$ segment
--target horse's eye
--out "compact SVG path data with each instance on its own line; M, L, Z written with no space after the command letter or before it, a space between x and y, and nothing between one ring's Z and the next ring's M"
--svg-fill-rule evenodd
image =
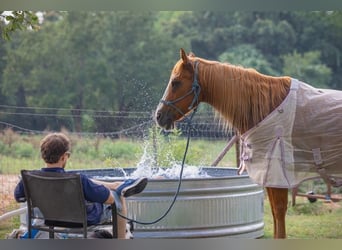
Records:
M172 80L171 85L172 83L172 88L178 88L176 87L180 86L181 82L177 80Z

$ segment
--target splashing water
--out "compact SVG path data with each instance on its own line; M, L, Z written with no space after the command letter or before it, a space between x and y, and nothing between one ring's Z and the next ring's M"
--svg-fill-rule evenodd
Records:
M166 156L167 160L169 166L165 167L157 167L157 162L156 157L151 148L148 141L145 141L143 149L143 154L136 166L135 170L132 173L126 172L124 168L117 168L121 173L124 179L146 177L152 179L179 179L182 168L181 162L175 160L173 156L171 151L166 152ZM212 177L202 167L187 165L185 164L183 169L182 178L186 179L197 178L205 178ZM108 176L92 176L96 179L109 180L115 179L118 177Z
M176 179L180 178L181 164L174 164L173 166L166 168L160 168L162 167L152 169L149 167L139 168L131 174L130 173L129 178L138 178L143 176L154 179L152 178L158 178L162 177L168 179ZM194 166L185 165L184 168L182 175L182 178L204 178L209 176L206 172L201 169L200 167Z
M150 146L148 142L146 142L144 148L144 152L141 158L136 167L136 170L127 177L132 178L146 177L151 178L157 178L161 177L169 179L179 179L181 170L182 167L180 162L173 160L173 156L169 152L167 157L170 162L170 166L166 167L157 167L156 158L149 150ZM204 178L210 176L204 171L203 171L201 167L186 165L184 167L182 178Z

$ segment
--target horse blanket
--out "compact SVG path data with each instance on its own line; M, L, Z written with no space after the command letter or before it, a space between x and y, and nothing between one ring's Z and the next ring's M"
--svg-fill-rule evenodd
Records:
M321 177L335 184L342 176L342 91L322 89L318 89L292 78L290 92L281 104L261 122L240 137L241 157L241 169L246 169L252 180L258 184L267 187L291 188L296 186L305 179Z

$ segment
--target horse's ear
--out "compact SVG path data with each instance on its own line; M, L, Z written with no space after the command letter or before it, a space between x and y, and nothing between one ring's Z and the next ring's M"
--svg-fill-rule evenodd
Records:
M191 57L195 57L195 54L192 52L190 52L189 55Z
M180 50L180 56L183 61L184 64L187 64L189 61L187 56L186 53L182 47Z

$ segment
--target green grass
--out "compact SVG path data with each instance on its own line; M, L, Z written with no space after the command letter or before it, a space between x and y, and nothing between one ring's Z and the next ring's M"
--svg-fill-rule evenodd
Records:
M156 156L157 165L162 166L167 166L170 161L181 162L183 157L186 145L186 139L177 137L173 137L167 138L163 137L157 138L155 145L150 141L123 139L117 139L113 140L106 138L96 139L98 138L84 138L70 135L72 144L72 153L67 166L68 169L84 169L101 168L132 167L137 166L141 159L145 151L149 152L150 157ZM1 145L0 150L0 174L19 174L21 169L34 169L41 168L44 164L39 155L39 140L42 136L33 136L29 137L15 137L14 141L10 144L5 141L0 140ZM200 166L210 166L228 142L221 139L217 141L195 140L191 140L186 160L186 164ZM226 155L218 166L227 166L236 167L235 152L235 148L232 148Z
M19 216L15 216L15 217L10 218L0 223L0 239L6 239L7 234L11 233L13 229L18 229L20 225L20 221Z
M327 203L323 200L319 200L314 203L310 203L306 198L300 197L296 197L296 204L293 208L291 204L289 204L286 219L286 230L288 239L342 239L342 202L334 203ZM273 238L273 219L270 208L269 201L265 199L264 214L264 219L265 225L264 232L265 232L264 239Z
M305 198L297 197L297 203L295 207L289 206L286 219L287 239L342 239L342 202L331 204L326 203L322 200L319 200L315 203L309 203ZM264 239L273 239L273 220L269 203L267 198L264 203L264 220L265 224L264 231ZM0 224L0 239L4 239L7 233L10 233L14 229L19 227L19 215Z
M72 143L72 154L67 164L67 169L87 169L104 168L127 167L133 167L137 166L143 155L145 150L154 151L153 142L149 141L122 139L118 139L79 137L73 135L69 135ZM39 150L39 142L43 136L32 135L28 136L20 136L14 133L8 132L0 135L0 174L10 174L19 175L21 169L38 169L44 166L44 163L40 157ZM228 142L221 139L216 141L195 140L190 141L186 164L198 166L210 166ZM172 136L169 138L158 136L156 143L155 152L158 157L157 161L162 166L167 166L167 160L176 161L181 162L186 145L186 139ZM4 239L6 234L19 227L19 215L18 218L11 219L0 223L0 239ZM219 166L224 166L235 167L235 149L233 148L220 162ZM6 207L0 202L0 211L9 211L14 209L12 204L10 208ZM172 158L164 157L166 151L171 152ZM4 199L0 193L0 201ZM7 186L1 188L7 189Z
M81 138L75 136L71 136L72 144L72 154L67 166L68 169L87 169L98 168L131 167L136 166L141 159L146 147L153 148L152 142L133 140L120 140ZM297 197L297 204L295 207L289 206L286 220L287 226L287 234L289 239L319 239L342 238L342 202L336 203L335 205L327 204L320 200L315 203L309 203L306 198ZM19 174L21 169L35 169L45 166L39 155L39 144L40 136L21 137L14 135L5 139L0 137L0 174ZM219 141L191 140L186 163L190 165L203 166L210 166L228 142ZM167 151L171 151L173 160L180 161L183 156L186 144L186 139L168 138L158 138L158 144L156 148L159 163L166 164L166 160L170 160L165 155ZM273 238L273 220L268 200L266 197L264 208L264 219L265 223L264 234L265 239ZM0 223L0 239L4 239L6 234L19 227L19 216ZM233 147L220 162L218 166L226 166L235 167L235 148ZM317 187L318 185L309 184L308 188Z

